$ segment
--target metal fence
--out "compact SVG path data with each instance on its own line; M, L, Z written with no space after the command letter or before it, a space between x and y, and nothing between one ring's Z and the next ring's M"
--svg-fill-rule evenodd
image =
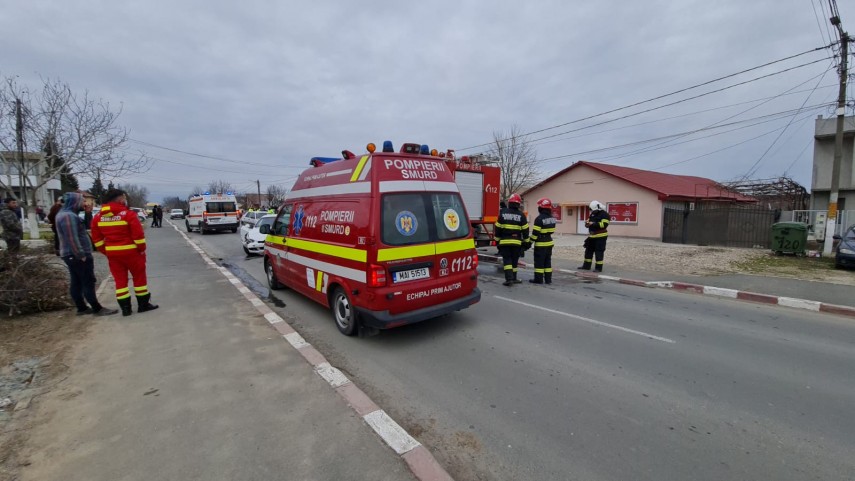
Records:
M748 206L711 204L713 205L700 205L693 209L666 207L664 215L663 242L672 243L734 247L769 248L771 244L771 227L775 220L775 213L766 208Z
M827 210L798 210L794 211L785 211L781 213L780 221L787 221L802 222L808 225L808 236L820 240L825 239L825 231ZM835 234L842 235L847 228L855 223L855 210L848 210L844 211L838 211L835 227Z

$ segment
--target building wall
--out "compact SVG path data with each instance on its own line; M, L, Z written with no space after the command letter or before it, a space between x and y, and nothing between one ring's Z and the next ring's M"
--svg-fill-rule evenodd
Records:
M611 203L638 203L637 217L638 222L634 224L612 224L609 228L609 235L661 239L663 207L656 193L583 165L573 169L543 185L527 193L524 202L524 209L529 212L530 222L537 214L536 201L543 197L548 197L553 203L562 207L562 219L556 227L556 234L587 234L587 230L578 231L578 218L581 206L587 206L594 199L604 204ZM572 208L572 215L568 215L568 208Z
M824 210L828 208L829 194L831 186L831 178L833 162L836 126L836 117L825 119L817 119L815 123L815 130L814 153L811 189L811 209L818 210ZM851 209L855 204L855 117L850 116L844 119L843 155L840 167L839 188L839 199L844 199L844 208Z

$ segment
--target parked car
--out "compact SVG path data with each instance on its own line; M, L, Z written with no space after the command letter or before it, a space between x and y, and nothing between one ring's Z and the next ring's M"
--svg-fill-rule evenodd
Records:
M252 212L247 212L241 217L240 221L241 229L245 225L249 226L253 226L264 216L269 214L263 211L254 211Z
M835 262L835 267L839 268L848 267L855 267L855 225L851 225L845 232L843 236L833 236L840 239L836 249Z
M247 255L259 255L263 254L267 234L260 233L261 227L265 225L271 226L276 218L276 214L264 214L254 225L242 224L240 228L240 237L243 249Z
M136 212L140 221L140 222L144 223L147 219L147 216L144 210L144 209L136 207L130 207L130 209Z
M183 209L178 208L180 209L172 209L170 212L170 219L184 219L184 213Z

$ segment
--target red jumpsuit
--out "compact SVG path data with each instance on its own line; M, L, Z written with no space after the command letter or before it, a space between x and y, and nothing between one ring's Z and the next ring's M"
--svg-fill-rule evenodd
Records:
M121 301L130 298L130 293L128 285L129 273L133 278L134 292L138 300L147 299L148 291L146 273L146 242L142 226L136 212L119 203L108 203L102 207L100 212L94 216L91 226L91 234L94 245L98 250L107 256L110 270L115 282L117 300Z

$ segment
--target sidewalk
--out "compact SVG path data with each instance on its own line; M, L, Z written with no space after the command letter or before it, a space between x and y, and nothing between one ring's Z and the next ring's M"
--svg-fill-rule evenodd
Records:
M168 227L147 230L149 287L158 310L128 317L116 315L98 319L90 336L72 357L70 375L40 401L40 413L55 413L31 433L30 444L39 448L22 474L22 480L239 480L305 479L318 480L383 480L450 479L423 446L407 435L365 395L229 273L192 249L180 233ZM115 306L111 279L101 294L104 305Z

